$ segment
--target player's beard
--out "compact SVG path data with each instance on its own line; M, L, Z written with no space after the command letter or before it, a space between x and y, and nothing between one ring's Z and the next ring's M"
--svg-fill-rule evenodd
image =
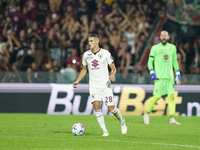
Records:
M167 44L168 40L166 39L165 39L161 40L161 41L163 45Z

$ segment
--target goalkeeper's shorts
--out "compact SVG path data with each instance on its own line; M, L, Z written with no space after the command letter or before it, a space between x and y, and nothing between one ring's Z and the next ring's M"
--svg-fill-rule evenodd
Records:
M174 79L157 79L159 80L154 80L154 88L153 95L163 95L174 94L175 90L175 86L174 88L175 83Z

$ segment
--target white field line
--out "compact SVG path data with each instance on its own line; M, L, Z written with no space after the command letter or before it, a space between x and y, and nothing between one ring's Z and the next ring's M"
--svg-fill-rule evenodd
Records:
M136 143L141 144L139 143L143 144L146 144L159 145L174 146L185 147L196 148L200 149L200 146L187 145L173 144L162 143L148 142L141 142L127 141L113 140L108 140L104 139L106 140L100 139L75 139L78 140L84 140L99 141L104 141L113 142L117 142L132 143Z
M114 142L118 142L131 143L144 144L159 145L171 146L184 147L192 148L196 148L200 149L200 146L187 145L175 144L162 143L150 142L142 142L126 141L114 140L98 139L84 139L80 138L82 139L75 139L73 140L80 141L84 141L82 140L91 141L98 141L102 142L103 141ZM44 137L18 137L14 136L16 137L6 136L0 136L0 139L7 139L5 138L10 139L45 139L49 140L56 139L65 139L63 138L58 138L54 137L50 138ZM103 137L101 138L105 138L107 137Z

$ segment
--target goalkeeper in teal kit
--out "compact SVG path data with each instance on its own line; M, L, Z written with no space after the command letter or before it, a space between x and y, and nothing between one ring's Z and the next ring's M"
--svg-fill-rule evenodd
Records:
M175 80L177 84L181 84L181 78L179 68L177 61L177 51L175 45L168 43L169 35L167 31L162 31L160 35L161 44L160 42L152 47L149 55L148 64L148 68L150 72L151 78L154 82L154 88L153 95L154 95L148 107L146 112L143 117L144 117L144 122L145 124L149 124L149 115L157 101L159 100L162 95L167 95L169 100L168 104L170 112L170 124L181 124L175 120L174 117L175 111L174 94L175 90L174 85L174 74L173 69L175 70L176 74L176 80Z

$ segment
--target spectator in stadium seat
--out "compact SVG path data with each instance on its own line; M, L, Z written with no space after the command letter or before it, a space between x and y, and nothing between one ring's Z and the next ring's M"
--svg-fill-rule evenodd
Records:
M22 80L19 72L18 65L17 63L13 63L11 67L11 72L7 72L3 79L2 78L2 82L18 83L22 82Z
M35 45L35 43L31 43L30 47L32 52L32 57L33 57L37 67L39 68L37 69L40 69L42 65L42 62L45 56L45 52L44 49L43 44L44 43L40 42Z
M61 24L63 24L68 21L69 21L69 18L72 18L74 21L76 18L76 10L71 6L73 5L67 5L65 11L64 9L64 13L61 20Z
M14 30L17 35L18 35L20 30L24 29L26 25L25 26L25 21L27 17L24 13L23 14L20 6L21 5L16 5L16 12L11 12L10 14L12 18L13 22Z
M2 13L2 17L0 19L0 30L3 31L6 21L6 19L9 15L9 11L7 10L6 9L3 15Z
M192 72L190 72L194 75L192 76L193 77L189 76L189 80L190 80L189 84L193 84L198 85L200 84L200 66L197 67L192 69Z
M50 6L55 3L56 5L56 10L59 10L60 8L60 6L62 2L62 0L49 0L49 6Z
M135 5L131 5L131 3L126 3L125 9L125 13L128 18L130 19L134 17L134 13L136 12L136 9Z
M48 79L48 83L53 83L57 81L56 75L58 74L54 73L54 69L52 68L50 68L49 71L49 75L47 79Z
M59 39L55 33L54 28L51 28L48 32L48 33L47 37L48 35L47 40L45 44L46 49L50 49L48 48L52 47L53 42L59 42Z
M53 69L53 72L59 72L60 70L59 63L57 59L53 59L52 62L52 67L50 69ZM51 70L49 70L49 71L50 71Z
M4 66L6 67L7 71L9 71L9 66L10 68L9 64L10 62L9 58L10 60L10 54L14 53L13 52L13 45L11 37L11 35L7 35L8 42L7 40L8 44L7 43L2 47L2 51L0 53L2 53L4 62Z
M28 46L25 46L21 49L23 50L18 51L17 56L18 63L19 65L19 69L22 71L26 71L29 66L30 68L32 61L33 63L34 59L32 56L32 52L29 48Z
M61 16L61 14L59 10L57 10L57 5L55 2L50 5L50 10L49 15L51 19L51 22L54 26L55 23L59 23Z
M3 29L3 34L5 37L9 34L14 34L14 28L11 16L7 16L9 17L6 17L6 21Z
M58 67L61 67L61 50L58 43L55 41L53 41L51 49L50 47L49 50L51 55L51 59L59 61L58 62Z
M26 77L27 81L27 82L32 83L34 83L33 78L32 80L33 75L32 77L32 72L31 68L27 68L26 72L27 78Z
M4 38L0 33L0 53L2 53L2 50L3 46L7 43L4 42Z
M36 16L36 14L38 3L34 0L27 0L25 4L24 2L23 9L23 13L27 15L27 26L30 26L30 22L31 20L35 20Z
M19 38L17 38L17 41L19 44L17 44L19 47L25 46L30 44L30 41L28 40L26 36L26 33L24 29L20 30L20 32L19 32ZM20 45L19 45L20 44Z
M66 47L64 55L63 53L64 61L65 63L71 56L71 52L73 48L73 43L69 40L66 41L67 46ZM65 65L64 64L64 66L65 66Z
M75 15L77 13L79 6L80 8L79 1L80 0L63 0L62 9L64 13L67 9L67 6L70 5L71 5L74 11L75 11Z
M38 28L38 25L36 21L34 21L32 27L30 28L28 28L27 33L27 37L31 44L33 41L34 43L41 42L42 42L42 37L40 36L41 32L41 29Z
M47 51L44 56L41 64L41 70L46 72L47 70L48 72L51 67L52 65L51 59L51 55L50 51Z
M116 52L114 48L110 43L109 38L106 36L102 36L100 40L100 47L104 47L102 46L105 44L109 46L109 50L110 50L112 56L114 56L112 57L116 56ZM115 53L115 54L114 55L114 53ZM115 58L116 58L117 57L115 57Z
M38 10L36 12L36 22L38 23L38 27L40 27L45 24L45 20L47 15L48 15L47 5L43 2L40 2L38 5Z
M105 43L101 45L102 48L108 50L110 52L112 57L113 57L114 63L118 62L117 61L117 55L113 47L110 46L106 43Z
M76 33L73 39L72 38L72 43L74 48L77 49L79 57L81 53L80 50L81 37L81 33L80 32L76 32Z
M107 35L109 38L110 43L114 48L116 51L117 49L118 48L121 36L121 32L120 34L117 28L112 29L110 33L109 29L108 31L108 27L106 27L105 31Z
M32 62L31 65L31 67L30 67L33 72L37 72L40 71L36 63L37 62Z
M97 32L97 30L95 20L91 20L89 26L89 33Z
M75 49L74 48L71 52L71 57L68 59L66 64L68 65L69 64L75 65L75 69L78 73L81 69L81 59L77 54L77 50Z
M66 66L67 67L60 70L61 77L59 78L62 78L62 84L63 82L66 83L70 83L76 80L77 75L77 71L74 69L76 69L76 65L71 64L67 64Z
M8 71L9 69L3 57L3 55L4 54L0 53L0 72L4 71Z
M195 53L194 49L193 49L191 44L187 42L187 44L186 42L183 46L183 49L186 54L186 73L190 73L191 68L193 60L195 60L193 58L195 57Z
M45 22L45 24L41 26L41 37L43 38L43 42L45 42L47 39L49 30L50 30L52 26L51 25L51 18L50 17L46 17Z
M28 82L31 83L39 83L44 81L41 73L39 72L41 71L38 67L36 63L37 62L32 62L31 65L31 67L27 68L26 73Z
M15 0L10 0L10 2L8 2L6 6L6 10L7 10L11 13L13 13L17 11L17 7L16 9L17 5L20 5L18 4L20 3Z
M135 39L137 32L137 27L135 27L129 20L127 25L127 27L128 25L127 30L124 31L123 34L128 40L128 44L131 46L131 50L130 51L131 55L134 55L135 53Z
M116 63L118 67L117 66L117 71L120 72L127 73L129 72L129 68L131 61L131 56L128 50L128 43L121 41L119 47L119 49L117 51L117 63Z
M88 7L86 2L84 1L80 1L80 8L78 10L76 20L79 21L80 25L81 24L83 23L81 19L82 16L86 15L88 17L86 18L91 18L91 13L89 9L88 11Z
M57 39L60 39L61 33L61 31L59 23L55 23L53 29L54 27L54 31L55 35L59 38Z
M101 28L99 27L103 28L105 26L102 26L102 23L105 22L105 17L107 16L108 12L105 10L103 10L103 3L102 2L98 2L97 5L97 10L93 12L92 17L93 20L95 20L96 26L97 28Z

